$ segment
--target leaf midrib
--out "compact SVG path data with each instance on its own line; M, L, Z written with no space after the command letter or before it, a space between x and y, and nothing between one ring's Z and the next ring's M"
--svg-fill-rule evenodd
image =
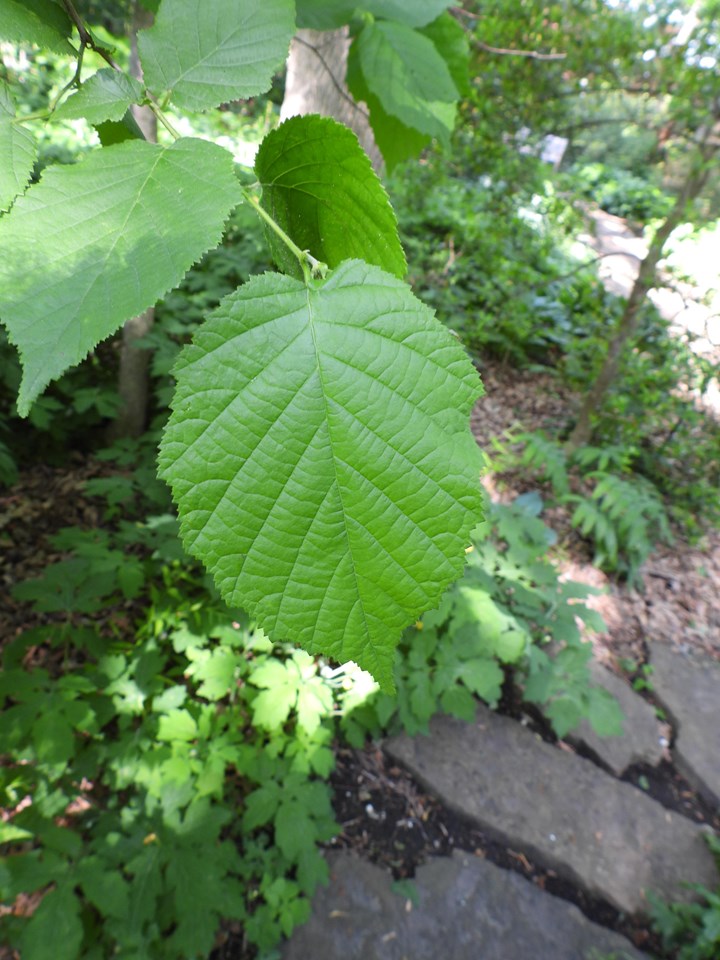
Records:
M343 526L356 592L362 613L365 636L371 645L371 634L368 619L360 589L355 559L353 555L348 526L347 515L337 470L338 457L335 456L327 395L321 361L321 354L317 339L315 324L315 318L310 286L306 286L306 299L308 314L308 320L315 356L318 375L322 396L328 435L328 439L335 483L342 512Z

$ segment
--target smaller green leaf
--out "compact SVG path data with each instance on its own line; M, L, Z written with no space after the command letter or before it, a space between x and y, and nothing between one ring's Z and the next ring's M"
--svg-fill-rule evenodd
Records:
M265 138L258 153L255 169L263 188L262 205L302 250L309 250L314 257L334 268L343 260L357 258L376 265L402 279L406 271L406 262L398 234L396 218L385 191L352 130L328 117L303 116L289 119ZM287 272L302 275L296 259L279 239L270 233L270 241L276 261Z
M0 0L0 39L16 43L30 43L66 55L75 53L74 49L67 39L67 35L63 27L69 27L68 17L63 17L52 0Z
M395 22L379 21L365 26L355 40L360 67L366 84L371 93L377 97L385 111L421 133L447 141L455 123L455 103L458 98L458 93L447 65L431 40L411 28Z
M37 145L33 134L21 125L13 122L15 115L15 107L6 84L0 82L0 213L7 210L16 196L23 191L31 176L37 152Z
M79 91L60 104L54 113L57 119L69 119L84 118L93 125L100 124L106 121L120 121L131 104L139 102L142 98L142 86L135 78L110 68L100 70L85 81Z

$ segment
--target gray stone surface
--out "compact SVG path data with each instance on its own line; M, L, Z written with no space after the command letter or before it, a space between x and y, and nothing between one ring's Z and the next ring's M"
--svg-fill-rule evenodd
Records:
M518 723L480 707L475 724L467 724L450 717L438 717L430 724L430 737L397 736L386 743L385 750L409 769L450 807L471 818L493 836L627 912L642 912L646 907L645 890L654 890L667 899L689 898L684 882L700 882L712 887L719 881L713 861L697 824L668 811L633 786L619 782L586 759L555 749Z
M703 656L679 653L669 646L657 643L650 648L650 662L653 668L651 681L654 692L668 713L675 730L673 753L676 765L686 778L714 805L720 806L720 665Z
M419 903L408 911L407 900L392 891L389 873L345 853L330 856L331 878L329 887L319 891L314 900L312 917L308 924L296 931L282 952L284 960L504 960L610 960L640 960L644 957L625 938L590 922L575 906L543 892L519 875L501 869L481 859L455 851L453 858L438 858L419 868L415 881Z
M654 767L662 760L663 750L660 740L660 731L653 707L635 692L632 687L596 661L592 661L590 666L591 682L609 691L618 701L624 717L622 736L604 737L598 736L587 721L583 721L579 727L566 738L570 742L587 746L618 776L635 763L646 763Z

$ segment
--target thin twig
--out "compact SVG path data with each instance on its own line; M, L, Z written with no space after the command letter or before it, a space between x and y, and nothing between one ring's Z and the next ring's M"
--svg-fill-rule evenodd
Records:
M508 48L500 48L489 45L474 37L472 42L479 48L486 52L499 55L510 56L515 56L544 61L556 61L566 59L567 53L541 53L537 51L523 50Z
M108 49L97 43L74 6L73 0L62 0L64 8L78 31L82 47L89 47L108 63L108 65L118 72L123 72L121 67L114 60Z

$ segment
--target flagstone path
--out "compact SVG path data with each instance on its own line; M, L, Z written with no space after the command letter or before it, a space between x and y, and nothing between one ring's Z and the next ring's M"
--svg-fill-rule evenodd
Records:
M702 835L708 828L662 806L642 790L618 779L622 752L628 762L660 760L661 753L650 737L646 704L627 684L621 698L627 713L645 730L638 739L629 720L627 732L611 750L611 762L595 762L546 742L522 724L480 706L474 725L443 716L432 721L429 736L398 736L384 743L386 754L409 769L428 791L495 839L626 914L646 915L649 890L671 899L687 899L689 881L715 887L720 879ZM432 858L416 873L416 903L393 890L390 874L347 853L330 854L331 883L315 896L312 919L286 943L283 960L302 960L313 955L328 960L429 960L438 956L452 960L635 960L643 956L625 938L591 922L573 904L545 892L521 876L465 852L456 850L451 858ZM676 723L673 755L689 780L720 812L720 663L691 656L682 648L651 647L655 698Z

